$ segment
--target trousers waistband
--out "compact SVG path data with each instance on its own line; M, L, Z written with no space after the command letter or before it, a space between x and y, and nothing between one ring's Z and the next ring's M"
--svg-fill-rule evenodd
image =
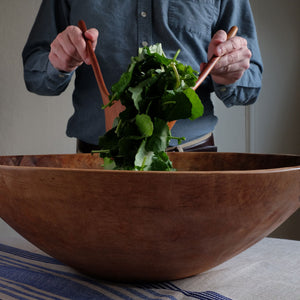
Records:
M209 133L199 138L183 144L172 147L169 147L165 150L168 152L217 152L217 148L214 143L214 140L213 133ZM99 146L91 144L85 142L78 139L77 142L77 153L89 153L94 150L99 150Z
M213 133L211 132L199 138L173 147L169 147L165 150L168 152L217 152L217 147L215 146Z

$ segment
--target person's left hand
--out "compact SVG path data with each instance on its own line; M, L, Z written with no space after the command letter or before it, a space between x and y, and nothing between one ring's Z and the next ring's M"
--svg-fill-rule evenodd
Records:
M247 48L247 40L241 37L236 36L227 40L227 35L225 31L220 30L216 32L211 41L208 48L208 59L210 59L213 55L218 56L222 56L219 61L210 73L212 78L216 83L224 85L228 85L233 83L240 79L243 75L246 70L250 67L250 59L252 55L251 51ZM202 71L205 65L203 62L200 66L200 70Z

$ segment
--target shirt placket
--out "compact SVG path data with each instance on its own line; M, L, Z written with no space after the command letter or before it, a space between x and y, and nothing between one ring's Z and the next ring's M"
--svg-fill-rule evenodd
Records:
M138 43L138 47L142 47L151 45L152 43L152 0L138 0L137 17L137 23Z

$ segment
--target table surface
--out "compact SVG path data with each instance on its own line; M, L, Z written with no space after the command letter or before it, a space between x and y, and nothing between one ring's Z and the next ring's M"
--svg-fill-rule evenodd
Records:
M93 279L85 276L51 258L12 230L10 234L6 233L0 235L0 299L88 299L150 299L154 300L203 299L214 299L223 300L227 299L242 300L254 299L263 300L300 300L300 241L270 238L266 238L235 257L212 269L196 276L176 281L168 282L138 285L112 283Z

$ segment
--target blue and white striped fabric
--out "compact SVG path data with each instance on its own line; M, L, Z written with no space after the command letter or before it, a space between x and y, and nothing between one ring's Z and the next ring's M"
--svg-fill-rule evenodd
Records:
M30 300L34 299L43 300L54 300L76 299L85 300L92 299L115 300L135 300L139 299L146 300L173 300L190 299L213 300L227 300L230 299L217 293L210 291L199 292L183 290L173 282L156 283L140 285L118 284L96 280L81 274L62 264L55 259L45 255L38 254L1 244L0 245L0 300L7 300L18 299Z

